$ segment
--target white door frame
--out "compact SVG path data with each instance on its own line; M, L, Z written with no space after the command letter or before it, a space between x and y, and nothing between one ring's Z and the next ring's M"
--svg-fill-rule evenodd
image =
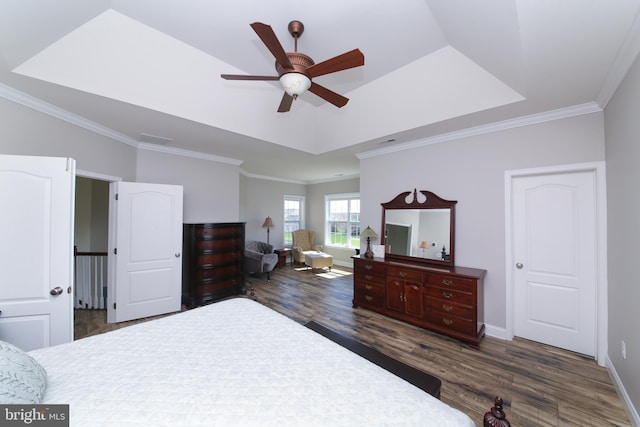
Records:
M98 180L102 181L111 182L122 181L121 177L106 175L84 170L76 170L76 177L81 177L85 178Z
M595 185L596 217L596 300L596 360L600 366L604 366L607 353L607 327L608 323L607 276L606 203L606 184L605 161L597 162L505 171L505 266L506 288L506 338L510 340L514 338L514 265L513 222L511 216L512 194L512 181L519 177L579 172L590 172L594 174Z

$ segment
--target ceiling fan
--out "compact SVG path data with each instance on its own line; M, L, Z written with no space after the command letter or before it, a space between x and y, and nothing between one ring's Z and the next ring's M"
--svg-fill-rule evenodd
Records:
M358 48L316 64L311 57L297 51L297 41L304 31L304 25L299 21L291 21L287 27L294 40L294 52L286 52L278 40L270 25L257 22L249 24L276 59L275 65L278 76L242 75L221 74L222 79L232 80L279 81L285 91L277 112L286 112L290 110L293 100L307 90L339 108L344 106L348 102L347 98L312 81L316 77L364 65L364 56Z

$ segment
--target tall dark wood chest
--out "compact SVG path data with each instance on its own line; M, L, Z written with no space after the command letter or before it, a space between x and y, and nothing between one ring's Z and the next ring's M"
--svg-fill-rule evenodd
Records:
M202 223L200 224L184 224L183 233L183 266L182 303L190 307L201 305L226 297L246 292L244 281L243 264L245 233L245 223Z

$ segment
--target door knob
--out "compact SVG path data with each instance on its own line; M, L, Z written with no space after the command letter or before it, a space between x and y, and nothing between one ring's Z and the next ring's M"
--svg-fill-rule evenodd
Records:
M176 254L175 252L175 257L178 258L179 258L181 254L178 252Z
M54 296L59 295L63 292L63 290L62 288L58 286L50 290L50 294Z
M521 269L523 268L523 264L521 263L516 263L516 268Z

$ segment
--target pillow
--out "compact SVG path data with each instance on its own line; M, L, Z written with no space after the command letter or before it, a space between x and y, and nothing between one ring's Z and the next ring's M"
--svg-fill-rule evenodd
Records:
M37 404L41 402L45 390L46 382L46 371L35 359L13 345L4 341L0 341L0 403L5 404Z

